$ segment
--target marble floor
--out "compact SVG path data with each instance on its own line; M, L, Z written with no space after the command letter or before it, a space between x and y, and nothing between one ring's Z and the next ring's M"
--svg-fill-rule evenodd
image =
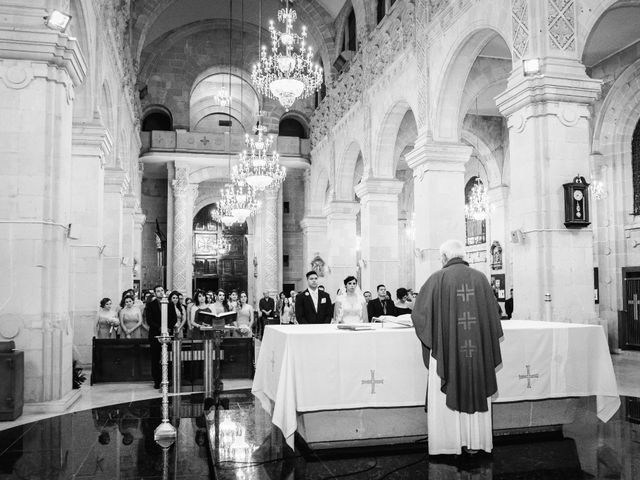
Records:
M565 426L561 435L498 439L492 455L454 458L427 457L425 444L419 443L404 451L386 449L345 452L323 457L286 447L281 433L271 425L269 416L251 394L248 380L225 380L225 396L229 401L229 409L203 416L202 394L184 394L170 398L170 412L178 433L176 444L163 451L154 441L153 433L161 418L161 403L158 391L145 384L109 384L83 387L82 397L69 412L55 416L27 416L14 422L0 422L0 479L173 479L323 479L342 478L365 479L556 479L639 479L640 473L640 352L625 352L612 358L622 399L622 408L607 424L597 421L593 398L582 402L574 423ZM233 421L236 429L243 429L246 445L222 441L212 426L226 421Z

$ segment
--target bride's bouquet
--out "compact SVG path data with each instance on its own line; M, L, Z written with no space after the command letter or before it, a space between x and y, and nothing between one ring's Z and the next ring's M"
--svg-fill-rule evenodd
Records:
M117 331L118 327L119 329L120 324L119 320L115 317L112 318L108 320L108 324L110 325L109 334L112 334L115 329Z

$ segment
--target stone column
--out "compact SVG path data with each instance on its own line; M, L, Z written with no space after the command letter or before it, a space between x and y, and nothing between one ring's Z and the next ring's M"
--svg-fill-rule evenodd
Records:
M325 213L327 220L327 226L328 252L327 261L331 271L330 277L325 284L328 293L334 298L337 288L344 288L343 279L350 275L356 276L357 264L356 214L359 209L359 203L352 201L336 201L331 202L325 207Z
M104 296L102 262L103 226L104 164L112 148L112 142L110 132L100 125L84 125L73 126L72 168L71 195L72 200L70 221L72 225L70 281L71 297L71 312L74 335L74 342L80 363L86 366L91 364L91 346L99 300Z
M125 195L123 202L122 223L123 228L122 241L122 258L120 272L123 289L133 288L133 268L135 233L135 214L140 208L135 196L130 193Z
M502 267L497 273L505 273L505 298L509 298L509 290L513 283L511 268L511 241L510 232L507 231L507 219L508 205L509 187L505 185L499 185L488 190L487 194L489 209L489 217L487 237L489 249L495 241L499 242L502 249ZM487 256L487 268L490 275L492 272L490 250Z
M521 68L514 70L509 80L507 90L496 99L498 107L508 120L511 166L509 214L509 230L521 230L525 239L511 248L513 260L514 319L544 319L545 294L551 294L552 320L587 324L596 320L593 296L593 228L567 229L564 225L564 197L562 184L569 182L578 174L590 179L589 106L600 94L600 82L587 77L584 67L575 60L543 57L541 74L524 78Z
M439 251L440 244L449 239L457 239L465 243L464 184L465 163L470 159L472 148L461 144L447 143L434 143L428 140L425 135L420 135L413 150L407 156L407 162L414 173L415 249L414 253L416 258L414 288L419 289L430 275L442 267Z
M362 276L362 289L374 291L377 284L385 284L388 290L393 291L400 286L399 280L398 213L398 196L404 186L398 179L370 178L363 179L355 188L355 193L360 199L361 228Z
M120 169L106 168L104 179L104 203L103 208L104 228L103 241L105 247L103 251L103 284L104 296L112 299L116 304L119 300L124 287L121 274L123 251L122 247L123 209L124 195L128 187L128 175Z
M323 258L327 258L329 251L329 242L327 240L327 222L325 217L306 215L300 223L303 233L303 274L302 285L299 285L299 289L305 289L307 286L304 276L311 268L311 261L317 254Z
M167 289L182 291L186 296L191 296L193 275L192 270L193 204L197 196L198 184L189 184L189 172L187 167L175 167L175 178L172 182L174 204L173 231L173 257L166 260L172 263L172 273L171 284L166 286Z
M279 195L279 191L267 189L264 193L262 205L260 212L262 217L263 227L262 256L261 262L259 262L262 266L260 272L262 291L268 291L270 295L275 297L279 292L281 287L278 283L281 270L281 260L278 256L279 232L278 228L279 224L278 218L279 214L278 201Z
M144 225L146 221L146 216L141 210L137 210L134 214L134 229L133 272L133 280L141 280L142 247L142 237Z
M79 397L79 391L72 391L72 352L73 334L69 312L70 251L68 233L71 211L72 119L75 88L84 81L87 67L75 39L46 28L42 20L47 11L43 1L4 3L0 5L0 155L2 162L0 181L0 286L0 340L15 340L17 349L25 351L24 399L31 404L28 409L65 408Z

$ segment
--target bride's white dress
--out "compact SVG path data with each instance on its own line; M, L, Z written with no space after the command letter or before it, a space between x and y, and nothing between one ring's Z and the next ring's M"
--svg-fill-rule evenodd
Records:
M366 314L366 302L363 296L358 294L350 295L343 294L337 297L334 309L334 316L333 323L344 323L348 324L353 323L363 323L367 317Z

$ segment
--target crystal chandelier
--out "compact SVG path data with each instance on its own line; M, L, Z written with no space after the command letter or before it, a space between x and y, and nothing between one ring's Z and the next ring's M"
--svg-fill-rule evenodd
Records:
M267 188L275 189L283 182L286 175L286 169L279 162L279 155L274 149L270 154L268 150L271 148L274 139L270 136L265 136L266 127L259 125L256 127L257 137L252 139L247 133L244 140L250 150L241 152L239 156L239 163L232 169L232 179L234 183L245 183L257 191L261 191Z
M220 192L222 197L218 206L217 216L224 225L230 226L234 223L241 223L245 222L247 218L255 213L259 205L255 192L251 187L244 182L227 184Z
M230 97L228 93L223 89L225 88L221 88L218 92L216 96L216 101L219 106L223 108L229 107L230 103Z
M488 210L488 201L487 192L485 187L479 178L476 178L476 182L471 189L468 201L465 205L465 216L467 219L480 220L486 219Z
M313 51L311 47L306 47L305 41L307 34L306 27L302 27L301 34L293 33L293 24L297 17L295 10L289 7L289 0L286 0L286 7L278 11L278 20L285 24L285 31L281 32L276 29L272 20L269 27L272 42L271 55L267 54L266 46L262 47L259 62L253 66L252 80L259 92L271 98L278 99L287 112L298 97L305 98L311 95L320 88L323 80L323 73L320 67L312 63Z

